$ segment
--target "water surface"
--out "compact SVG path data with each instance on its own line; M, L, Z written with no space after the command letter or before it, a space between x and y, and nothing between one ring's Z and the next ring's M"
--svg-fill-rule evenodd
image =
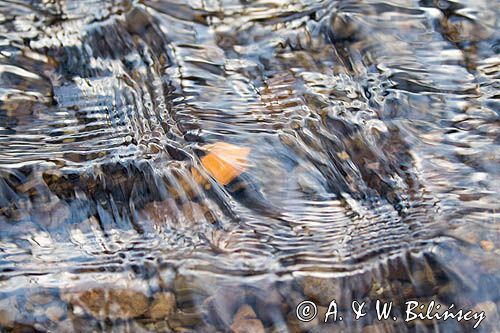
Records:
M60 0L56 1L3 1L0 5L0 324L6 331L208 331L237 331L242 325L255 332L350 331L388 332L471 331L470 323L451 321L404 322L402 314L406 300L437 300L444 304L487 312L479 329L489 333L498 328L500 228L499 107L499 1L298 1L191 0L143 1ZM377 299L395 302L397 321L378 322L372 313L358 321L319 325L317 320L304 325L295 318L295 306L307 298L325 307L335 298L347 309L352 299L372 303ZM223 144L249 152L244 170L227 184L218 181L203 162L208 147ZM234 313L250 305L256 320L242 323Z

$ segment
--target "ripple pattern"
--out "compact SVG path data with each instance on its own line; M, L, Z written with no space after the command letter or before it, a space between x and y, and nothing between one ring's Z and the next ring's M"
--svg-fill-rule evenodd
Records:
M440 276L467 284L462 268L454 269L445 259L459 252L465 263L478 259L462 248L468 242L462 231L473 225L474 232L497 241L500 173L498 96L499 78L497 6L485 1L349 1L311 0L277 1L189 0L3 1L0 6L0 293L11 296L35 281L39 288L80 295L84 286L100 281L94 298L116 281L151 298L150 292L178 273L246 284L252 278L275 282L310 275L340 279L364 276L367 272L384 281L384 271L396 261L411 273L414 260L422 267L440 266ZM224 187L202 164L207 145L222 142L251 149L245 171ZM198 306L198 299L184 300L177 303ZM194 287L196 295L210 293L204 288ZM60 296L72 305L73 296Z

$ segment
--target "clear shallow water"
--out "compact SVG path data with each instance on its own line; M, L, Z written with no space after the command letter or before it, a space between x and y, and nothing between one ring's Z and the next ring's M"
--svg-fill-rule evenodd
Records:
M112 1L3 1L0 5L0 321L5 330L77 331L214 331L237 330L235 311L248 304L266 331L365 331L468 331L472 327L455 321L377 322L372 313L361 320L324 325L300 323L294 316L296 304L307 298L327 307L330 299L374 301L378 298L396 302L401 313L404 301L437 299L443 303L489 311L481 329L488 333L497 327L499 295L499 205L498 2L368 1ZM202 162L205 146L222 142L250 149L246 171L225 187L208 174ZM198 181L195 173L203 175L207 184Z

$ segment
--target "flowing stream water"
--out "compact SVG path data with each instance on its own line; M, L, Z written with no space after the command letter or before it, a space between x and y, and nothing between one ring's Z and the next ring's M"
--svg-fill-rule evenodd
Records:
M476 321L436 320L404 321L407 300L432 301L457 309L483 311L486 318L475 331L498 332L500 320L500 109L499 2L482 0L338 0L138 0L5 0L0 2L0 330L16 332L74 332L469 332ZM227 154L240 156L244 163L226 182L215 176L204 158L211 155L209 147L229 147ZM298 321L296 307L304 300L314 301L321 315L309 322ZM394 320L376 320L375 300L393 303ZM325 323L323 315L334 298L345 320ZM354 320L351 307L351 301L366 302L367 316Z

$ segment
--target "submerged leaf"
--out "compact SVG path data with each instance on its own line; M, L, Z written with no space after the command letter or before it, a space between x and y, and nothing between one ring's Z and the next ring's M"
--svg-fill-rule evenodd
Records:
M248 156L251 150L250 148L237 146L232 144L222 142L218 142L204 147L208 154L201 158L201 163L210 175L220 184L224 186L228 184L245 171L248 165ZM191 169L196 180L200 183L204 180L195 169Z

